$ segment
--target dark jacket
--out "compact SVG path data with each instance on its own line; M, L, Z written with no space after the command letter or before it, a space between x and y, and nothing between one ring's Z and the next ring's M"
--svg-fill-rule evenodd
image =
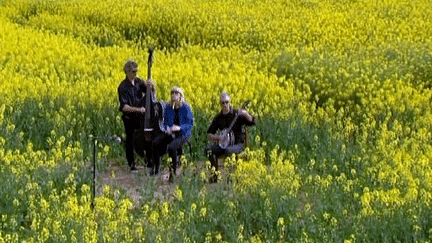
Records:
M132 107L140 107L144 106L144 102L145 100L144 98L147 90L147 86L146 85L141 79L137 78L135 80L135 85L131 85L133 84L126 78L120 84L118 88L119 106L119 110L123 112L123 108L126 104Z
M229 127L231 123L234 119L235 117L238 113L238 111L234 109L231 109L230 113L224 114L221 112L214 118L210 126L207 131L207 133L216 134L217 132ZM248 121L246 118L242 117L239 116L234 124L232 128L235 138L235 144L242 143L244 143L245 139L245 137L244 130L242 126L245 125L250 126L255 125L255 118L254 116L252 121Z

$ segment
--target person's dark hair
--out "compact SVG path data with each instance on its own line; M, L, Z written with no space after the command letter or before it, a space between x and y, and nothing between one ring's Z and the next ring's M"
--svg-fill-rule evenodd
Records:
M124 66L124 71L126 74L126 72L131 70L138 69L138 64L133 60L130 60L126 61L126 62Z

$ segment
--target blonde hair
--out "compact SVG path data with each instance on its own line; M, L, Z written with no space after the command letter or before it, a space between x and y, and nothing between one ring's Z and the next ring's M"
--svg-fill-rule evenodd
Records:
M171 99L169 103L169 104L173 109L177 109L182 106L185 102L183 90L177 86L176 86L172 88L171 92L176 91L180 94L180 100L176 102Z

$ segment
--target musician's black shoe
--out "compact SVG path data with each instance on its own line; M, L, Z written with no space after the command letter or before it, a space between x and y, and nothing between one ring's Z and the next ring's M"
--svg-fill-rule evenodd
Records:
M138 170L134 164L132 167L131 165L130 171L133 173L137 173L138 171Z
M150 167L150 176L154 176L158 174L159 173L159 169L157 168L152 167L151 169Z
M176 160L177 162L177 167L180 167L181 165L181 155L178 155Z
M212 183L217 183L218 180L217 175L213 175L210 179L209 177L209 182Z
M173 173L170 172L169 175L169 180L168 178L169 183L173 183L174 181L174 177Z
M155 166L154 162L153 164L153 159L147 159L146 162L147 168L151 168Z

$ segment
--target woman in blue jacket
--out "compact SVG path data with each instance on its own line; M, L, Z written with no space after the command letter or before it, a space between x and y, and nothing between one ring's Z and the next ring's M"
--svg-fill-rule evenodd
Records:
M172 158L172 162L170 170L170 176L169 181L172 182L179 162L179 157L178 152L182 147L190 138L193 125L193 115L190 106L184 99L184 95L182 89L178 87L174 87L171 91L171 99L164 111L164 123L165 133L160 135L154 140L153 147L153 160L154 162L151 174L156 174L159 172L160 162L160 157L168 152L169 156Z

